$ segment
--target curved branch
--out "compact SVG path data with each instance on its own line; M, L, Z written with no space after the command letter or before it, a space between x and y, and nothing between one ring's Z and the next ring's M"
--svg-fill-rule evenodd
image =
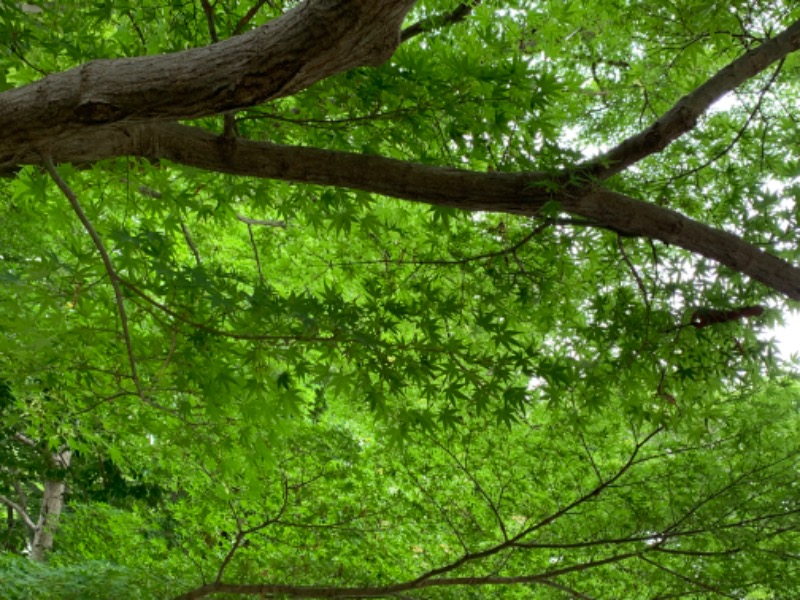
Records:
M32 520L23 507L3 495L0 495L0 503L4 504L15 511L20 517L28 528L35 532L37 526Z

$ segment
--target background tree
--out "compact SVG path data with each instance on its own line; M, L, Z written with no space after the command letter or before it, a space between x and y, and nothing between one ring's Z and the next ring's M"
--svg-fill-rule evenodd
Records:
M673 594L767 597L796 588L796 390L758 331L800 295L796 253L797 135L798 8L789 3L588 3L353 1L0 4L5 84L0 100L3 229L0 233L0 380L6 381L3 430L37 442L45 454L66 451L76 458L67 476L67 508L47 567L7 559L8 595L107 594L113 581L116 597L200 597L214 593L342 597L489 594L589 597L656 597ZM158 496L126 494L121 502L92 495L92 464L113 466L125 489L148 485ZM2 479L9 531L20 530L14 480ZM18 537L8 551L25 551Z

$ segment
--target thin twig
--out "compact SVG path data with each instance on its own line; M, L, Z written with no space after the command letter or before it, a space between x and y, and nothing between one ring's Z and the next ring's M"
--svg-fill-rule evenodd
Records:
M462 461L455 455L450 448L437 439L432 437L433 444L440 448L444 453L448 455L457 466L467 477L473 484L477 492L483 498L493 514L501 532L504 541L508 540L509 536L500 512L499 502L495 503L490 496L485 490L477 477L467 465L466 460Z
M195 258L196 262L198 266L202 263L200 255L196 245L194 241L190 231L184 222L181 219L180 225L186 242Z
M303 126L323 128L328 128L331 126L347 126L354 123L389 120L412 113L419 109L428 108L418 104L414 110L410 109L401 108L384 112L376 111L364 115L341 118L307 118L299 119L286 117L282 115L254 110L250 111L247 115L240 117L239 121L267 119Z
M118 277L120 284L150 305L173 318L195 329L211 334L233 339L259 341L264 340L275 340L287 342L340 343L351 343L356 340L350 338L341 338L334 336L314 336L255 334L231 332L222 330L200 323L193 321L189 318L173 310L149 296L132 283Z
M560 583L555 582L548 579L542 579L538 582L544 585L552 587L568 593L574 598L581 600L593 600L592 597L577 591L575 589Z
M642 295L647 312L648 320L651 310L649 295L642 279L627 253L622 242L622 236L617 236L617 245L620 252L637 285Z
M246 529L242 527L241 521L234 511L237 523L237 532L234 542L221 563L216 576L215 583L220 583L227 567L239 548L243 546L246 538L249 534L257 532L270 526L277 523L284 514L288 506L289 494L288 482L283 478L283 500L276 516L267 519L258 525Z
M511 246L495 251L465 257L457 259L426 259L418 260L414 259L410 260L400 259L396 260L380 259L334 263L328 263L332 266L347 266L371 264L418 265L436 265L440 266L451 265L461 265L475 261L500 257L515 253L519 249L525 245L536 236L552 225L551 221L547 221L540 224L518 241Z
M249 225L255 225L269 227L284 228L288 227L286 221L280 220L266 220L256 219L250 218L240 214L235 215L238 220Z
M264 279L262 267L258 250L256 242L254 238L252 227L251 223L247 223L249 237L254 254L260 281L263 287L264 284Z
M255 5L251 7L247 13L241 18L234 28L232 35L237 35L241 33L244 28L252 19L264 4L268 4L273 10L277 10L275 6L271 0L259 0Z
M147 42L142 30L141 29L130 10L129 10L124 13L128 18L131 22L132 26L137 34L142 45L142 47L147 48Z
M202 7L205 14L211 39L215 43L219 41L218 36L216 30L215 20L213 8L207 0L201 0Z
M27 495L19 481L15 478L12 480L12 484L16 492L18 502L21 507L26 510L29 504ZM16 472L15 470L14 474L16 478Z
M401 36L401 41L404 42L414 36L457 23L463 21L472 12L473 8L481 3L481 0L475 0L472 2L463 2L452 11L445 14L438 14L421 20L403 30Z
M723 590L716 586L702 582L695 577L688 577L680 572L662 565L656 561L641 554L638 558L651 565L675 577L680 580L696 587L723 597L730 598L734 598L737 596L724 592Z
M142 400L146 401L142 386L140 381L128 323L128 319L118 275L102 240L84 211L76 195L63 178L58 173L49 155L44 155L43 164L51 177L62 192L67 198L86 231L90 236L102 259L106 271L109 277L114 293L131 371L131 376L139 396Z

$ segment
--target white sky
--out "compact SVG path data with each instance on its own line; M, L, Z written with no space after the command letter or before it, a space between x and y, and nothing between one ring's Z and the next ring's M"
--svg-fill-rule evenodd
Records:
M783 327L773 329L772 333L777 341L783 358L788 359L792 353L800 355L800 313L796 312L792 312L784 315L786 323Z

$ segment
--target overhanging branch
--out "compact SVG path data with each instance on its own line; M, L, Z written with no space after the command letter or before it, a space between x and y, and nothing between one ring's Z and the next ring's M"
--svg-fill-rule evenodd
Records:
M748 80L800 48L800 19L778 35L746 53L726 66L694 90L682 98L665 114L647 129L627 139L608 152L580 167L579 171L595 179L605 179L623 171L640 160L662 150L675 140L695 127L697 121L716 101Z
M64 162L84 163L124 155L171 161L209 171L302 183L333 186L374 193L405 200L466 210L534 216L547 202L557 201L565 212L588 219L592 223L630 236L656 239L704 256L746 275L795 300L800 300L800 269L748 243L736 235L710 227L674 211L603 189L570 190L551 186L552 176L540 173L485 173L419 164L384 157L219 137L197 128L173 124L159 124L83 131L53 149L54 159ZM40 164L41 158L32 153L24 158L26 163Z
M75 132L113 123L135 123L189 119L219 114L291 95L323 79L355 67L379 65L391 56L400 42L400 29L403 19L416 0L307 0L295 8L259 28L212 45L169 54L93 61L66 71L48 76L34 83L0 94L0 162L8 161L21 152L35 148L46 154L50 143Z
M795 300L800 300L800 270L730 234L703 225L677 213L607 191L566 185L574 171L554 175L469 172L343 152L282 146L216 136L200 130L167 122L222 113L295 93L322 79L357 66L378 64L391 56L400 41L400 24L415 0L309 0L255 31L206 47L165 55L92 62L0 95L0 171L11 172L20 164L40 164L39 154L50 155L59 162L91 163L100 159L129 155L172 161L212 171L347 188L440 206L532 216L547 202L556 200L566 212L627 235L657 239L706 256L757 280ZM593 180L606 178L657 151L693 127L697 119L717 98L800 47L800 20L775 37L736 60L684 98L652 126L596 160L577 167ZM469 5L465 2L452 16L459 19Z

